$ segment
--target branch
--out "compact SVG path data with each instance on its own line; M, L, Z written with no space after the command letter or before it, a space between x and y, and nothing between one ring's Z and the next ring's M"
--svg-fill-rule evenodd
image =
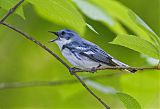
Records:
M48 48L46 46L35 39L27 34L16 28L11 25L8 24L4 22L1 23L1 24L17 32L23 36L24 37L33 42L45 50L53 56L60 62L68 69L70 68L69 65L68 65L59 57Z
M60 80L58 81L41 81L27 82L19 82L5 83L0 83L0 90L14 88L22 88L31 87L46 86L54 86L67 84L71 84L72 82L72 84L78 81L76 80Z
M150 67L124 67L117 66L113 67L107 67L97 68L93 70L91 69L82 69L76 68L75 67L74 72L96 72L98 70L135 70L139 71L148 70L160 70L160 66Z
M24 2L24 0L20 0L16 5L11 8L8 12L0 21L0 23L1 23L7 19L18 7L19 6Z
M106 109L110 109L110 107L100 98L91 90L88 88L88 87L80 77L75 73L74 74L74 75L81 83L85 88L87 91L88 89L88 92L94 96L102 105L106 107ZM72 72L71 71L71 73L72 73Z
M4 83L0 83L0 90L8 89L17 88L21 88L34 87L49 86L56 86L70 84L78 83L77 79L74 79L70 80L65 80L49 81L40 81L24 82L20 82ZM82 78L81 79L85 81L85 80L92 79L92 80L95 79L99 78L104 79L108 78L106 77L117 76L123 74L129 74L124 72L120 72L118 73L104 74L102 75L90 76Z

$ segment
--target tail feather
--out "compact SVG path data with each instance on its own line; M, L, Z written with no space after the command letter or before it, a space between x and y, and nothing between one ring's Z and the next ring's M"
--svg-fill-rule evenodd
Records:
M134 69L128 69L125 71L131 72L129 73L134 73L138 70Z
M130 67L130 66L119 61L113 58L112 61L118 65L118 66L125 67ZM127 71L131 73L134 73L138 70L134 69L125 69L125 71Z

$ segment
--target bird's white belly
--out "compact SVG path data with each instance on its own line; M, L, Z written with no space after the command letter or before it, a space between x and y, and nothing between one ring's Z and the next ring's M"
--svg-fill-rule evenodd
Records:
M82 56L78 57L81 59L78 59L69 49L65 49L62 51L62 55L74 66L79 68L86 69L96 67L100 64L99 63L91 60L88 58L84 56Z

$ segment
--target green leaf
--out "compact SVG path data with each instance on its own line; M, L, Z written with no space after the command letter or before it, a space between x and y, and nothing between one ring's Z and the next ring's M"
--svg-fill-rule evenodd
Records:
M137 73L133 75L125 75L121 76L121 87L123 90L123 92L126 92L135 97L136 97L136 98L140 103L143 108L144 109L159 109L159 104L160 98L156 95L159 94L160 82L160 78L159 80L160 74L158 70L145 70L141 73ZM156 65L155 63L154 65Z
M128 12L129 8L128 8L122 4L118 1L114 0L101 0L101 2L98 1L100 0L89 0L91 1L98 6L102 8L105 12L105 13L109 14L115 19L119 21L124 25L134 32L135 34L136 32L136 35L148 41L152 42L152 41L147 33L142 29L138 26L136 24L130 17L128 14Z
M122 101L126 108L127 109L141 109L141 107L137 100L131 96L127 94L119 92L120 93L116 93L121 101Z
M141 28L149 34L151 35L149 35L151 38L156 44L157 41L160 46L160 39L156 33L142 20L137 14L136 16L136 12L135 14L132 10L129 10L128 13L132 20Z
M97 34L99 34L90 24L86 23L87 27Z
M2 9L7 10L7 11L19 2L19 0L0 0L0 6ZM19 6L14 13L20 16L24 19L25 19L25 18L22 6Z
M119 35L110 43L119 45L124 46L131 49L147 55L151 57L159 59L158 56L158 51L155 46L151 43L141 38L131 35Z
M71 3L66 0L26 0L29 2L34 5L34 6L36 10L39 14L40 16L53 22L63 26L64 27L70 28L77 31L78 33L83 34L85 29L86 24L85 23L82 17L78 11L73 7Z
M111 94L115 94L117 92L115 88L114 90L114 88L110 86L106 86L94 81L90 80L87 80L85 81L87 85L101 92L109 94L110 93Z
M98 21L100 21L110 28L113 32L121 34L124 33L126 33L125 29L123 28L119 22L112 17L109 13L105 13L101 8L102 7L99 7L93 4L86 0L73 0L73 1L76 5L85 15L91 19Z

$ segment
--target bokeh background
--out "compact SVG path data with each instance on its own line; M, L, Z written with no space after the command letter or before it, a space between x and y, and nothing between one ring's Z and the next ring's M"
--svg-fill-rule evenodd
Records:
M52 81L67 80L76 79L72 76L71 76L64 66L49 54L39 47L31 42L20 36L21 35L1 25L0 26L0 85L3 85L3 83L22 82L41 81ZM70 108L79 109L103 109L102 105L84 89L80 83L74 83L72 84L68 84L56 86L44 86L34 87L20 88L4 89L0 89L0 108L5 109L15 108L16 109L20 109L24 108L29 109L35 108L39 109L50 109L48 108L57 109L72 109ZM160 109L160 71L144 71L133 74L117 75L103 78L99 77L86 81L93 91L114 109L125 109L124 105L116 95L108 92L103 91L109 87L115 90L123 92L131 96L137 100L143 109ZM99 35L94 32L88 28L85 29L85 32L82 37L98 45L114 57L123 62L136 67L147 67L155 65L155 63L147 60L146 56L139 53L128 48L117 45L110 44L110 42L116 37L116 33L110 29L102 22L97 21L90 18L85 15L78 7L75 2L68 0L82 16L85 22L91 25L99 34ZM38 14L33 5L27 2L23 4L24 18L16 14L11 15L6 21L7 22L22 30L32 36L46 45L63 59L65 60L62 55L56 44L52 43L48 43L48 41L56 37L47 32L48 30L57 31L64 28L69 28L69 26L60 25L59 23L52 22ZM138 15L160 36L160 7L159 9L160 4L159 0L119 0L119 2L123 4L127 7L133 10ZM105 74L113 73L113 71L103 71L99 71L95 74L80 74L83 76L95 76ZM6 9L0 8L0 18L8 11ZM124 25L122 24L126 31L130 34L135 34ZM62 12L53 12L55 15ZM96 86L102 87L98 89ZM114 71L117 73L121 71Z

